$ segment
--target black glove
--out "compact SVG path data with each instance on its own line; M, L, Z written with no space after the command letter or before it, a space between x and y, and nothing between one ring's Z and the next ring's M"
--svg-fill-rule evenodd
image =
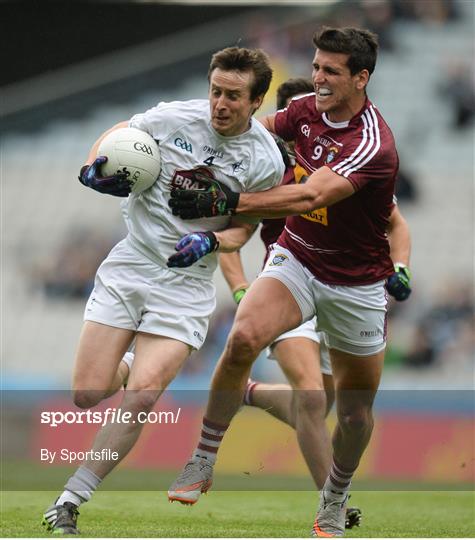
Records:
M79 177L78 178L82 184L101 193L107 194L120 197L127 197L131 191L131 186L127 179L127 173L119 172L113 175L104 177L100 176L100 167L109 159L105 156L98 156L91 165L85 165L81 168Z
M411 292L410 282L411 278L411 273L408 267L400 263L396 263L394 266L395 272L388 277L386 285L388 293L398 301L404 301L410 296Z
M183 219L195 219L203 217L214 217L234 214L239 201L240 193L234 192L229 188L217 180L201 176L199 179L200 183L205 186L204 189L194 190L173 188L171 192L171 197L169 201L169 205L172 210L173 215L176 215Z
M210 231L205 232L197 232L188 234L182 237L175 247L177 253L170 256L167 262L167 267L186 267L190 266L206 255L218 249L219 243L214 233Z

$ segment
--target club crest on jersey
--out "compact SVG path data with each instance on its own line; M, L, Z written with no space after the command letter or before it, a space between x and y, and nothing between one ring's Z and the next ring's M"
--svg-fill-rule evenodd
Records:
M332 162L335 158L339 151L339 148L335 146L333 146L329 148L326 159L326 163L328 163Z
M269 266L281 266L288 258L289 257L284 254L276 254L273 258L271 262L270 261Z
M194 190L205 189L206 185L200 180L204 179L207 180L216 178L212 170L206 167L201 166L190 170L176 170L171 181L171 187L187 190Z
M246 170L246 167L242 159L241 160L231 164L233 172L234 173L241 172Z

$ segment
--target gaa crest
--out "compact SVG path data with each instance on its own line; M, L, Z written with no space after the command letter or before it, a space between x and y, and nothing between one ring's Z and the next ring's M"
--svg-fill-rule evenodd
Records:
M338 147L334 146L330 147L327 154L326 163L328 163L332 162L335 158L339 151Z

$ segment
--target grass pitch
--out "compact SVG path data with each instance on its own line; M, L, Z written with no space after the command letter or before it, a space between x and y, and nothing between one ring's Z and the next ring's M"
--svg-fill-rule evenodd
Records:
M91 502L80 507L79 528L83 536L94 537L308 537L317 505L317 493L305 491L212 491L192 507L168 503L165 492L135 491L98 491ZM474 493L465 491L359 491L353 493L351 504L361 506L364 515L362 527L348 531L347 537L473 537L475 533L475 518ZM0 536L5 537L50 537L40 525L42 514L57 496L57 492L19 491L2 491L1 496L1 517Z

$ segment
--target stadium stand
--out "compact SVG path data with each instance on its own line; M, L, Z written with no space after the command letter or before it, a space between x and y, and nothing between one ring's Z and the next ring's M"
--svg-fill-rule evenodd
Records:
M53 299L44 294L44 275L52 268L58 269L58 256L63 246L79 229L92 237L97 231L111 243L124 231L117 200L90 193L74 180L92 141L107 127L153 105L159 100L181 99L206 96L206 80L186 77L176 89L146 89L124 105L97 106L79 118L39 122L37 114L31 117L37 124L31 133L10 131L4 135L2 143L3 283L3 384L8 387L52 385L68 388L72 360L80 326L84 301L59 298ZM444 63L470 52L473 20L464 14L465 4L459 1L462 17L442 25L432 26L415 21L394 21L391 35L397 47L381 53L377 72L370 86L370 95L394 130L403 164L415 177L420 196L416 202L401 206L411 226L413 238L414 301L408 303L393 320L392 338L398 347L408 350L415 322L433 302L446 280L471 281L473 267L473 132L455 131L450 127L451 110L448 101L437 91ZM243 251L251 277L261 264L261 248L256 238ZM276 61L284 64L284 74L303 75L292 70L303 65L300 59L277 57ZM219 300L224 307L229 307L229 295L222 277L217 277ZM280 39L286 27L273 22L271 39ZM468 356L465 366L473 366L473 357ZM457 378L453 378L462 384L464 374Z

